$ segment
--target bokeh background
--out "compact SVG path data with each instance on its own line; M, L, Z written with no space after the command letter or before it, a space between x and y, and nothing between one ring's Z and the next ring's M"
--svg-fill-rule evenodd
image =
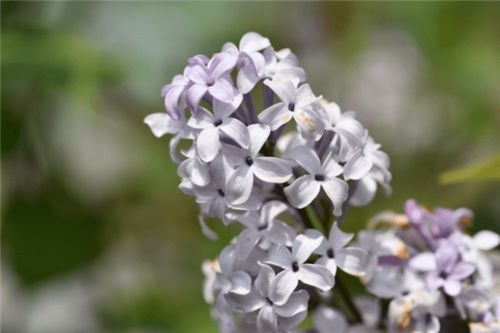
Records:
M201 261L215 256L235 231L217 228L222 237L215 243L203 237L198 227L196 204L177 189L176 168L167 155L167 139L156 140L142 121L147 114L163 110L159 90L175 74L181 72L188 57L200 53L213 54L227 41L237 42L246 31L256 31L270 38L276 49L290 47L297 54L315 92L337 102L345 110L356 110L358 117L392 157L393 196L378 195L371 206L351 210L345 228L357 231L373 213L387 209L401 211L405 198L414 197L428 206L471 207L476 213L475 229L486 228L498 231L500 219L500 194L498 181L439 182L441 173L489 159L500 151L500 3L382 3L146 2L1 2L2 35L1 68L2 257L1 266L2 332L43 333L114 332L217 332L202 298Z

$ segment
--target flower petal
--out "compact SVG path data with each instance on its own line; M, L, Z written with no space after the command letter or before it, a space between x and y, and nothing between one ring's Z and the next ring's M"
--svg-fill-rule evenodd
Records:
M484 230L477 233L473 236L473 242L476 248L480 250L486 251L491 250L495 248L499 245L500 241L500 236L496 233L492 231L486 230Z
M257 73L254 65L251 64L247 64L239 70L237 77L237 86L239 90L242 94L246 94L250 92L254 87L260 78Z
M285 317L290 317L307 310L308 306L309 294L304 290L300 290L293 293L285 304L279 306L275 306L275 311L278 316Z
M241 165L231 176L228 181L228 194L232 204L237 205L242 204L248 200L251 194L253 186L254 178L250 168L246 165Z
M349 179L357 180L361 178L367 174L373 166L373 162L368 158L364 156L361 150L359 150L353 154L351 158L345 164L343 173L346 180L351 180Z
M365 275L366 271L368 255L367 251L361 248L347 247L335 253L335 257L338 267L340 268L348 274L360 277Z
M277 244L281 244L287 246L291 246L295 237L296 237L296 233L293 228L292 228L287 224L283 222L279 221L274 221L270 227L265 234L265 238L270 241Z
M219 132L218 128L214 127L208 127L201 131L196 140L196 150L197 154L203 162L210 162L214 160L218 153L220 148Z
M237 238L236 244L236 248L239 258L243 259L247 258L250 253L260 239L260 235L258 231L249 229L244 229Z
M446 293L451 296L457 296L461 291L461 285L459 281L452 279L446 279L443 286Z
M266 182L273 183L283 183L289 180L292 176L292 170L290 165L288 161L279 158L273 157L259 157L254 159L254 163L252 169L256 177Z
M233 87L228 81L224 80L217 80L212 86L208 88L208 92L216 99L220 101L228 104L232 103L234 98L235 98L234 88Z
M234 118L227 118L219 128L226 135L232 139L237 143L244 149L248 149L250 144L250 138L248 130L246 126L240 121Z
M265 262L282 268L285 269L290 268L291 264L294 259L289 250L284 246L280 244L277 244L273 247L272 247Z
M284 202L276 200L272 200L263 205L261 211L261 220L265 223L270 223L275 220L276 217L287 210L289 208L288 207Z
M332 247L336 250L343 248L353 239L354 235L354 234L350 233L346 233L342 231L339 227L337 222L334 222L330 230L329 235L329 242Z
M201 100L207 91L208 90L206 86L198 84L194 84L194 85L190 87L187 91L186 96L186 101L187 105L195 115L199 113L199 105Z
M295 161L310 174L313 175L319 174L323 172L319 158L315 152L311 148L307 146L298 146L287 153L287 157Z
M332 202L334 207L334 212L333 210L334 215L338 216L342 214L342 204L347 198L349 186L346 182L338 178L331 178L326 181L321 183L323 189Z
M277 130L279 128L290 121L292 118L292 112L289 111L286 103L282 102L274 104L262 111L258 116L259 121L270 126L273 131Z
M348 325L347 321L344 316L340 312L326 306L322 306L315 311L313 320L315 329L320 333L331 333L334 329L335 332L344 333L347 331Z
M437 269L437 264L433 253L428 252L424 252L416 255L412 257L409 261L409 267L415 270L424 272L428 272L433 271Z
M250 137L250 146L249 151L252 157L254 157L257 155L268 138L270 133L270 127L264 124L253 124L248 126L248 129Z
M251 277L246 272L242 271L237 271L232 273L229 277L231 282L231 287L229 291L236 294L244 295L249 293L251 289Z
M288 77L280 75L275 75L272 80L268 79L264 81L264 84L271 88L276 95L284 102L288 105L290 103L294 103L295 101L297 89L296 86Z
M298 284L298 278L296 274L290 269L286 269L281 272L277 274L271 285L269 293L269 298L277 305L282 305L286 303Z
M255 32L249 32L242 36L239 44L239 48L241 51L248 52L252 52L259 51L270 46L271 44L268 38L264 37L261 35Z
M311 255L320 245L323 241L323 235L319 234L312 234L304 235L306 234L301 234L297 236L293 243L292 251L292 255L299 264L304 263Z
M315 287L323 291L327 291L331 289L334 285L335 281L334 277L328 269L320 265L316 264L302 264L297 274L299 280L305 284Z
M260 333L265 333L276 332L277 330L277 319L276 315L272 306L267 305L263 307L262 307L257 316L257 327Z
M291 205L297 208L303 208L310 204L314 200L318 194L321 188L320 183L315 181L313 176L309 175L304 175L295 180L291 185L284 188L284 192L287 198Z
M231 293L224 295L225 300L230 304L232 308L246 313L251 312L257 310L266 304L264 299L256 292L253 291L245 295L242 295Z
M316 264L321 265L327 268L334 277L335 277L337 270L337 266L336 262L334 258L330 258L326 256L323 256L316 261Z
M144 119L144 123L148 125L155 136L159 138L166 134L173 134L180 131L180 121L173 120L170 116L165 113L154 113L149 115Z
M261 263L259 272L255 280L255 287L260 294L264 297L268 296L271 284L275 277L275 274L273 269L267 265Z
M449 279L462 280L468 277L473 274L477 267L473 264L468 262L459 262L453 269L451 272L448 276Z

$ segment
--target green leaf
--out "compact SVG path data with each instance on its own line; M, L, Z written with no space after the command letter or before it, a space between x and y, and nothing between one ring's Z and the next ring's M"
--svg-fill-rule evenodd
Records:
M500 181L500 154L499 154L471 165L456 169L447 171L443 173L439 176L439 183L443 185L457 184L460 183L482 181Z

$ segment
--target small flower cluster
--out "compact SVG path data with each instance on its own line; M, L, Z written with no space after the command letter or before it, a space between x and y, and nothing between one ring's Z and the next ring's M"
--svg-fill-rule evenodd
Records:
M464 228L470 224L473 216L471 211L463 208L455 210L438 208L431 212L420 206L412 199L406 202L404 215L387 212L381 213L373 218L368 230L361 231L358 236L357 245L369 253L367 273L362 279L371 293L380 298L387 299L388 316L384 324L395 332L460 332L460 327L469 324L471 332L500 332L499 310L500 302L499 285L495 283L492 265L485 252L493 249L499 245L500 237L492 231L481 231L471 237L464 232Z
M207 218L218 218L226 225L233 224L241 226L241 231L221 252L217 260L204 262L205 300L212 305L212 314L223 333L250 332L301 332L297 327L313 311L315 333L331 332L333 326L340 332L374 332L386 326L390 332L426 328L421 332L434 332L445 312L448 298L454 300L463 315L487 325L496 321L493 302L480 312L476 311L478 297L464 297L470 288L462 286L467 282L475 293L487 290L487 273L479 274L480 248L458 228L469 211L439 210L431 214L409 202L407 215L383 214L375 220L392 220L393 226L387 230L370 229L362 232L353 244L354 235L340 230L349 206L362 206L372 201L378 188L390 193L389 159L351 112L341 112L339 106L314 94L294 54L288 49L275 51L267 38L252 32L244 35L237 46L229 42L210 58L200 54L189 59L182 75L178 75L162 89L166 112L150 114L144 120L158 138L170 133L170 156L177 165L181 191L195 198L201 209L199 219L202 230L209 238L216 239L218 235L208 226ZM361 279L376 298L351 298L337 269ZM338 311L338 297L349 314L349 320ZM386 309L381 308L379 299L387 299ZM489 232L478 238L495 238Z

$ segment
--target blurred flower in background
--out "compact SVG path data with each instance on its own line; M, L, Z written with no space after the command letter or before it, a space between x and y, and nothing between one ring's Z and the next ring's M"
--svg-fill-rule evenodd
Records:
M216 328L202 299L202 259L215 256L232 236L225 231L218 242L206 241L198 230L196 205L179 191L175 165L170 161L165 141L155 141L142 121L145 115L163 110L160 88L185 65L183 60L193 53L214 53L225 40L236 42L246 31L257 31L269 37L277 47L290 46L299 57L314 91L330 96L345 110L353 109L371 133L381 141L392 162L393 197L378 197L370 207L351 210L347 231L357 231L375 211L400 208L406 198L412 196L433 206L470 207L477 214L475 227L499 231L500 197L497 181L441 185L437 177L446 170L473 163L498 153L500 126L500 41L499 3L278 3L44 2L30 3L2 2L2 130L1 139L2 173L2 332L216 332Z

